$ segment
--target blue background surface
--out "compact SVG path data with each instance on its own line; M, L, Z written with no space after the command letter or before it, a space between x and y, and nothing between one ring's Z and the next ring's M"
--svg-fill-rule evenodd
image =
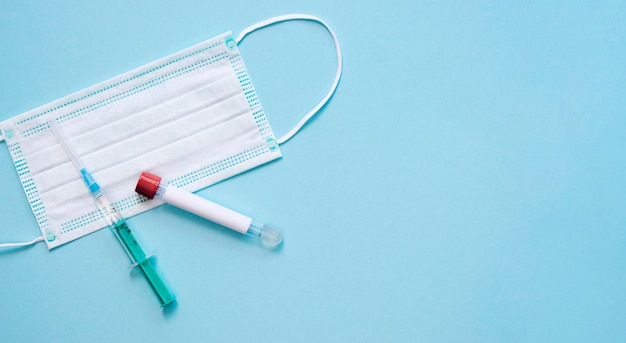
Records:
M293 139L282 147L284 158L203 190L199 194L283 229L286 243L280 251L270 252L231 232L166 205L129 219L142 243L158 256L158 267L178 296L177 306L162 311L142 276L130 271L125 254L107 229L49 252L42 242L30 248L0 251L0 340L4 342L51 341L345 342L350 341L381 342L622 342L626 340L626 219L625 150L626 146L626 4L622 1L528 1L518 2L486 1L347 2L167 1L46 2L4 1L0 7L0 119L5 119L227 31L238 32L249 25L276 15L299 12L317 15L331 24L342 44L345 67L341 84L329 105ZM335 64L332 41L322 27L309 22L292 22L267 28L246 38L240 49L274 132L279 136L287 131L323 96L333 79ZM6 149L0 148L0 242L27 241L40 234Z

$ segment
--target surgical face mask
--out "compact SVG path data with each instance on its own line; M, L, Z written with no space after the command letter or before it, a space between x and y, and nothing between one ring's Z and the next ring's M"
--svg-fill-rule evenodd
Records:
M0 128L26 195L43 236L31 242L1 245L6 247L45 241L49 249L59 246L107 226L79 174L50 130L49 121L51 117L63 130L69 142L124 216L130 217L162 204L137 195L134 190L138 175L147 170L166 177L172 185L190 191L196 191L237 174L281 157L279 145L290 139L331 97L340 79L342 62L338 41L332 30L319 18L306 15L288 15L270 19L247 28L236 38L227 32L184 50L2 122ZM316 106L285 136L276 139L261 105L242 59L238 45L248 33L276 22L301 19L320 23L328 30L335 42L338 69L333 85L323 100Z

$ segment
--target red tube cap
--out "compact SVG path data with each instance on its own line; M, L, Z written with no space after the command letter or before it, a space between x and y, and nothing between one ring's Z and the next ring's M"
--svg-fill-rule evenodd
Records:
M136 192L145 196L149 198L149 199L153 199L156 193L162 178L159 176L152 174L148 172L143 172L140 176L137 184L135 190Z

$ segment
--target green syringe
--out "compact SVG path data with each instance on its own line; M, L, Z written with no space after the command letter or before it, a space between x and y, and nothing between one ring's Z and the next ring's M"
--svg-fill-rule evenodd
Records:
M111 201L105 196L100 187L92 175L88 172L83 163L69 143L62 131L53 118L48 121L50 128L65 152L81 175L84 181L94 198L101 214L128 255L132 263L139 266L158 297L162 306L164 306L172 302L175 298L163 281L137 241L124 219L117 210Z

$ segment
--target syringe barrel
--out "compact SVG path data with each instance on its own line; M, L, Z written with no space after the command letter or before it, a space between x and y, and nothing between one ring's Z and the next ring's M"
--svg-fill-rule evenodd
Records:
M117 210L111 201L110 201L99 189L92 193L96 202L96 204L100 212L103 216L107 223L110 227L114 227L117 223L123 220L123 218Z

